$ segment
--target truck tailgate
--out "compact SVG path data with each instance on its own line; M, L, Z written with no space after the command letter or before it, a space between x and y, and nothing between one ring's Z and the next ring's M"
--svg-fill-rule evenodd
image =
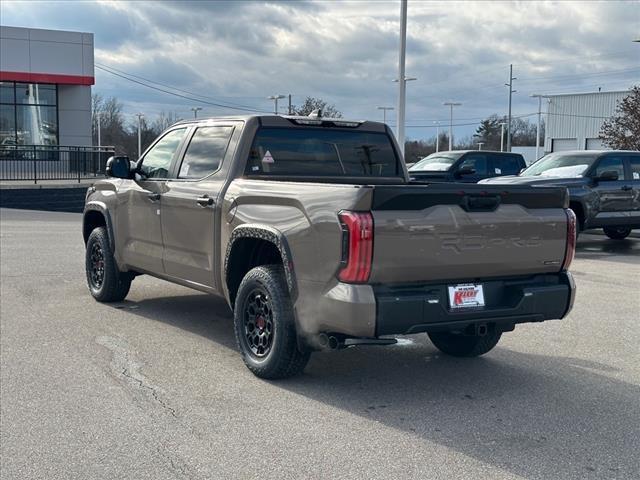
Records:
M374 220L374 249L370 283L383 283L424 282L446 280L465 280L558 272L563 262L567 241L567 218L564 210L568 205L568 192L563 188L517 186L513 187L467 184L432 184L400 186L376 186L373 195L372 211Z

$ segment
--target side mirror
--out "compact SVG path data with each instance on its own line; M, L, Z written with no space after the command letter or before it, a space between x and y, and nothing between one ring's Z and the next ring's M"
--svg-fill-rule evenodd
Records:
M618 172L614 170L608 170L610 171L605 171L603 172L598 176L594 178L597 181L617 181L619 178Z
M132 178L132 171L130 162L128 156L112 156L107 160L105 172L106 171L106 176L124 179L128 179Z
M457 170L456 175L458 177L475 174L476 170L474 168L467 166L465 166Z

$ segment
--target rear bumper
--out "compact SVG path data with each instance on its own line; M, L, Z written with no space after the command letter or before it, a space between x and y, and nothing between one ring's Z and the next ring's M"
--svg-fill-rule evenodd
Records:
M451 282L444 284L373 286L374 295L376 300L376 336L461 329L480 323L495 323L498 328L509 331L516 323L535 322L564 318L571 310L575 296L575 283L570 273L563 272L556 274L546 274L523 278L495 279L477 282L483 285L486 306L478 309L450 310L447 286L462 282Z

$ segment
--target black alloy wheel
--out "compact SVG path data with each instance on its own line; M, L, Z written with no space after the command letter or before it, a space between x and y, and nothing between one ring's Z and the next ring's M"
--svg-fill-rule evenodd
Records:
M104 279L104 253L100 244L96 242L91 245L90 259L89 276L91 286L97 290L101 289Z
M260 358L267 356L270 352L275 334L271 301L266 291L261 288L255 288L245 299L243 311L244 317L244 340L248 349L257 357Z

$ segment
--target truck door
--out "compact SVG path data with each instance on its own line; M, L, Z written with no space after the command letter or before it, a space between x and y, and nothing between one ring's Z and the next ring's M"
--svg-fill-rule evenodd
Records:
M215 270L216 266L216 253L218 249L218 235L221 204L221 194L226 178L226 169L221 169L235 127L229 124L199 126L193 133L184 152L183 158L176 163L171 179L162 198L162 232L164 243L164 252L163 257L166 274L185 281L217 289Z
M120 243L124 263L132 267L153 273L163 273L162 255L163 247L161 225L161 203L172 162L187 130L186 127L171 130L159 139L143 156L138 166L139 173L134 180L124 180L118 192L118 208L116 214L117 229L116 234L116 242Z
M594 189L597 193L599 205L597 207L598 212L593 223L598 226L618 225L627 223L630 214L633 194L631 184L631 180L626 178L624 164L624 157L620 155L611 154L603 157L599 160L592 173L591 176L596 178L608 171L614 171L618 173L618 180L597 180Z

